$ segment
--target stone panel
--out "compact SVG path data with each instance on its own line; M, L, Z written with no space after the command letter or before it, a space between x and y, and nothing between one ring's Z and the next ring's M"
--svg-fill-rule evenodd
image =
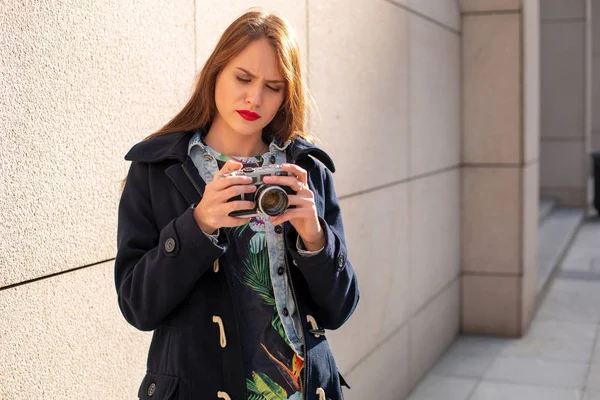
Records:
M551 198L556 199L560 207L586 207L588 195L585 188L565 188L543 187L543 185L540 189L541 198Z
M521 169L517 167L513 168L463 168L462 195L462 267L464 272L475 272L513 274L519 273L521 267L520 244L519 240L521 227L520 216L520 208L522 203L521 186Z
M539 252L538 240L539 232L539 202L540 198L539 181L539 163L534 163L526 166L522 171L524 177L523 186L523 209L522 232L523 243L522 247L523 251L522 260L523 260L522 299L523 303L521 307L523 311L521 324L522 330L526 329L532 319L536 304L538 275L539 263L538 264Z
M583 19L585 16L585 4L586 0L540 0L541 19L546 20L554 20L580 18Z
M404 326L370 353L366 359L348 374L348 383L352 386L352 390L344 390L345 400L362 400L372 398L375 393L377 399L404 399L409 390L408 383L409 342L408 337L408 327Z
M542 23L541 31L541 137L584 137L584 101L585 97L584 88L584 22L570 22L566 23Z
M460 160L460 105L461 101L460 90L460 40L458 36L418 16L409 14L410 58L410 150L409 154L410 160L409 175L414 176L457 165Z
M410 297L411 313L415 313L427 302L436 295L446 286L457 278L460 272L460 172L456 169L448 172L409 182L409 201L410 235L409 239Z
M591 106L592 114L592 130L596 132L600 131L600 52L592 57L592 94L591 92L592 102ZM600 34L596 39L592 39L592 43L597 44L595 43L600 42ZM599 26L600 28L600 23L596 23L592 25L594 27ZM600 9L600 7L596 7L596 8ZM600 21L599 19L595 21Z
M408 32L407 11L395 5L382 1L352 0L346 1L309 2L309 34L310 84L319 112L312 115L312 127L321 140L321 145L330 153L341 173L335 175L338 193L344 195L398 181L407 178L408 158L408 92ZM389 163L385 169L381 167L382 159Z
M398 0L397 2L403 3L408 7L454 30L460 31L461 27L461 17L460 8L458 2L454 0Z
M120 312L114 286L113 261L98 265L0 291L0 346L2 353L0 360L0 398L13 400L41 398L66 399L99 398L115 399L136 398L138 388L146 370L146 357L152 333L141 332L128 325Z
M600 8L595 0L590 4L592 5L591 9L592 29L592 51L593 55L600 55L600 24L597 22L600 21Z
M521 315L520 311L521 291L521 278L517 276L471 275L462 275L462 331L473 334L508 336L517 336L520 332Z
M523 12L522 16L523 26L523 102L523 127L524 129L523 136L525 163L539 160L539 152L541 113L541 109L540 86L541 82L540 61L540 29L539 0L526 0L523 4Z
M520 10L521 6L521 0L459 0L460 5L463 13L468 12L483 12L506 11L516 11Z
M417 314L411 317L409 324L409 345L410 349L409 378L410 387L414 386L435 363L444 351L455 339L459 331L460 295L460 288L459 279L457 279L435 298Z
M541 187L574 188L585 187L589 170L586 169L587 161L584 157L588 157L585 153L584 141L542 141L541 146L540 175Z
M464 92L463 115L464 130L463 145L463 161L467 163L517 163L521 161L521 115L522 111L521 88L521 15L516 13L493 15L468 15L463 18L463 72Z
M349 371L384 338L382 331L385 325L387 335L408 319L408 293L407 230L407 214L406 185L397 185L392 187L345 199L341 201L345 226L349 256L358 277L361 298L355 313L341 329L336 331L327 331L338 364L343 371Z
M0 287L7 285L112 258L116 251L116 214L120 183L127 173L127 165L122 158L132 145L164 125L186 102L192 85L194 70L193 0L163 4L158 10L153 3L141 1L111 1L81 2L48 0L43 2L3 2L0 6L0 36L2 40L0 84L0 125L5 129L0 136L0 207L3 211L0 235L5 239L0 242Z
M591 144L593 152L594 151L600 151L600 131L596 131L598 132L593 132L591 139Z

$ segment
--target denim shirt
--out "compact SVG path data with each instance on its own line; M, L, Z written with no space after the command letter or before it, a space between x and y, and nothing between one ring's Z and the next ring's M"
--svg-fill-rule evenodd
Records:
M274 227L268 218L265 218L265 233L268 251L271 278L276 305L284 330L293 349L300 358L304 359L303 346L304 340L301 322L287 274L278 275L277 270L279 266L286 266L285 254L286 248L284 241L284 236L275 232ZM215 156L211 153L211 149L202 142L205 131L199 130L190 139L188 147L188 153L203 180L208 184L219 170ZM282 164L286 162L286 148L292 143L288 141L281 145L274 140L269 145L269 151L263 155L263 166L273 164ZM300 254L304 256L310 256L319 252L309 252L303 250L299 240L296 244ZM288 316L284 315L283 308L288 309Z

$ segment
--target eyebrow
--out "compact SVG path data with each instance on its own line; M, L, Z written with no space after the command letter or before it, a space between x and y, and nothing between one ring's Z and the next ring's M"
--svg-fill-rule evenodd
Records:
M254 78L256 78L256 76L247 70L243 68L239 67L236 67L237 69ZM266 82L273 83L285 83L285 81L283 80L266 80Z

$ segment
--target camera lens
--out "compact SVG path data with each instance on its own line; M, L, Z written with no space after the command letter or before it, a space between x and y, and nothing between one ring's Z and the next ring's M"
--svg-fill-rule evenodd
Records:
M270 216L277 216L283 214L286 210L288 206L288 196L284 189L278 186L269 186L265 185L258 189L256 196L256 203L259 211Z

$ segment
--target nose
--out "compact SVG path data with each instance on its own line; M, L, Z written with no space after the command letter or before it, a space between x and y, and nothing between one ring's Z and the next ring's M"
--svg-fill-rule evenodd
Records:
M258 86L253 86L255 87L250 88L246 96L246 103L255 107L259 107L261 105L262 99L262 88Z

